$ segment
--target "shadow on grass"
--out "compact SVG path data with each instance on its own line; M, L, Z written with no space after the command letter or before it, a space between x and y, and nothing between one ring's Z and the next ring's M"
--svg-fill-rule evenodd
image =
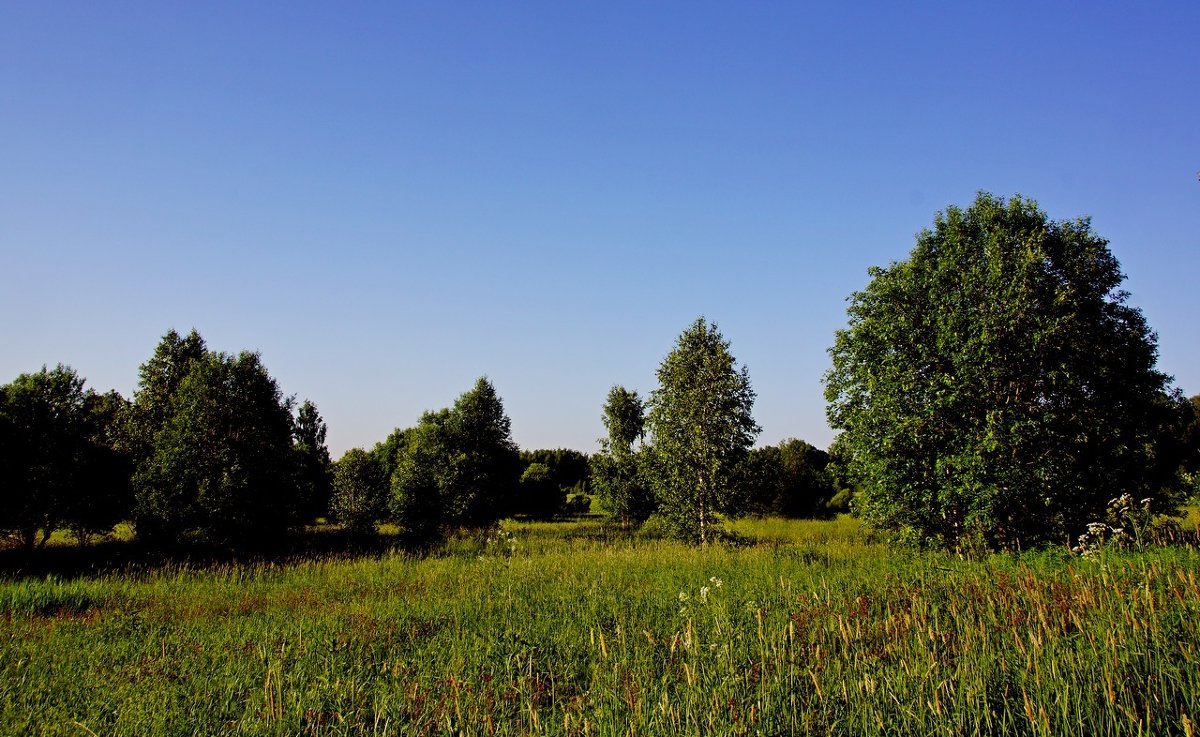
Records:
M0 550L0 580L36 579L51 576L62 579L151 573L164 569L201 569L242 565L286 565L319 560L346 560L380 556L398 551L420 557L435 556L476 555L485 551L487 538L494 533L494 528L452 530L441 538L422 543L405 538L394 525L382 525L379 532L372 535L352 534L335 525L317 524L282 540L273 542L254 541L234 546L192 541L165 546L152 544L141 540L107 539L87 544L59 544L31 550L10 547ZM647 537L645 532L613 525L602 515L587 513L541 521L525 520L523 526L541 528L537 536L561 541L582 540L604 543Z
M352 535L338 528L317 526L273 544L246 545L234 547L195 542L177 544L169 546L153 545L137 540L105 540L84 545L59 545L36 549L10 548L0 550L0 579L15 580L52 576L65 579L121 574L150 573L160 569L186 567L194 570L235 565L290 564L316 560L348 559L383 555L400 547L398 537L386 534Z

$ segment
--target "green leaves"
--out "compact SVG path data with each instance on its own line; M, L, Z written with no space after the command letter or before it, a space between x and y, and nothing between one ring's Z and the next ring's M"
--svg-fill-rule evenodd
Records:
M711 539L718 513L736 511L733 475L760 429L751 414L755 397L745 367L738 370L728 344L715 325L700 317L677 338L676 346L658 368L659 387L651 394L647 424L651 430L650 461L647 466L662 513L677 537L706 543Z
M150 362L142 368L143 386L135 399L135 414L145 418L162 418L159 427L143 426L150 439L135 476L135 524L139 535L168 543L195 536L219 544L242 546L263 544L276 540L298 524L297 466L292 441L293 423L289 406L256 353L244 352L236 356L205 351L199 357L188 354L187 360L158 360L175 354L178 341L169 333ZM176 381L172 372L186 364L186 372ZM156 365L171 366L170 372L151 370ZM204 345L194 332L193 344Z
M936 217L934 230L922 232L908 260L873 270L869 287L851 296L848 328L838 331L830 352L834 365L825 377L828 420L851 450L853 472L864 483L858 507L874 524L903 536L951 548L982 535L992 547L1018 547L1062 539L1122 491L1137 488L1140 496L1160 495L1173 474L1154 461L1152 449L1162 440L1169 417L1161 409L1168 378L1155 370L1155 341L1140 312L1126 304L1119 264L1086 220L1050 222L1032 201L1017 197L1005 202L981 192L968 210L951 207Z
M485 378L480 378L473 389L460 396L452 408L424 414L417 427L402 434L404 445L397 453L392 479L392 511L399 524L407 530L413 542L424 543L438 536L446 525L488 526L509 513L521 469L519 454L511 436L510 421L492 384Z
M388 485L381 466L374 455L358 448L347 451L333 467L333 493L330 506L333 517L344 525L351 534L363 534L373 532L377 521L382 517L386 509Z
M638 393L619 386L613 386L608 395L603 411L602 419L609 435L600 439L601 451L593 457L591 470L593 483L609 514L624 524L640 524L648 518L655 508L654 496L639 468L638 450L633 446L643 438L645 429L645 405Z
M71 368L62 365L21 376L0 388L0 530L13 536L27 549L44 542L56 528L69 527L81 535L110 529L126 509L129 471L122 456L114 449L111 436L123 402L117 394L99 395L84 388L84 380Z

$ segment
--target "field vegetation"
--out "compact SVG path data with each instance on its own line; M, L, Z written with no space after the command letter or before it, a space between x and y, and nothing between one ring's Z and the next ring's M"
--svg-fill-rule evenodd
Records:
M1061 548L969 560L945 553L921 553L883 546L851 518L828 521L742 520L730 525L732 543L697 547L660 538L653 521L634 533L590 517L571 522L506 522L488 533L455 536L435 555L420 557L390 552L295 561L172 563L70 577L27 576L10 569L0 588L0 732L17 735L353 735L893 734L898 735L1192 735L1200 708L1200 555L1193 544L1132 551L1100 548L1087 558Z
M600 411L607 434L597 451L518 448L500 395L486 376L445 407L333 462L317 406L284 394L256 353L211 351L198 333L168 332L142 367L133 399L92 391L70 367L41 368L0 387L0 545L0 679L0 732L11 734L132 735L1195 735L1200 701L1200 560L1195 509L1177 521L1200 476L1200 395L1189 400L1156 365L1156 337L1122 289L1119 264L1086 219L1051 222L1032 200L979 194L971 207L941 212L905 261L870 270L871 283L851 296L847 328L836 333L825 383L829 424L842 432L826 451L795 439L755 448L754 389L717 325L700 316L677 337L648 396L614 385Z

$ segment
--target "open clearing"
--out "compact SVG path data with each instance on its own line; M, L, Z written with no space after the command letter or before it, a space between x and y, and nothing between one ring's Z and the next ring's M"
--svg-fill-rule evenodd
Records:
M745 521L734 527L751 542L738 547L695 548L607 529L597 522L508 523L490 539L457 539L439 556L420 559L397 554L294 563L184 567L71 579L11 578L0 583L0 733L28 735L212 735L631 734L1192 735L1200 718L1200 553L1188 547L1133 554L1108 552L1090 561L1059 551L967 561L946 555L903 553L874 542L849 518L831 522Z

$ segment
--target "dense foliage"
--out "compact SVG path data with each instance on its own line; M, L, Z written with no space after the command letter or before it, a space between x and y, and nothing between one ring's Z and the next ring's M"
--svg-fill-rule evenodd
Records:
M162 337L152 356L139 367L139 385L129 412L126 435L136 463L144 464L154 452L153 448L156 436L166 424L172 409L172 401L176 391L195 363L208 355L207 344L195 329L186 336L181 336L173 328Z
M1160 511L1174 510L1182 400L1167 392L1168 377L1157 370L1155 337L1120 287L1123 276L1105 240L1096 235L1087 219L1053 222L1031 201L1017 197L1005 202L982 192L966 211L953 206L937 216L933 229L920 233L909 259L871 270L871 284L851 297L848 328L838 331L832 350L833 367L825 377L829 424L840 429L860 491L856 507L871 522L908 540L944 546L1020 548L1075 536L1087 521L1101 518L1107 501L1125 492L1150 500Z
M567 512L567 494L583 495L588 491L589 458L587 454L571 449L547 449L523 450L519 453L521 465L524 469L510 510L512 514L541 519L549 519Z
M163 425L154 436L151 455L141 463L135 475L136 502L134 517L139 536L168 543L194 537L213 543L239 545L268 543L279 539L300 522L290 408L256 353L243 352L237 356L209 353L192 361L186 375L169 397Z
M474 388L460 396L451 408L425 414L416 427L403 434L404 446L398 449L391 479L393 517L414 543L424 543L438 538L449 527L487 527L510 513L523 467L516 446L511 437L511 423L491 382L480 377Z
M743 511L760 516L777 516L793 518L830 518L834 511L829 505L836 492L833 481L827 470L829 463L829 454L803 441L790 439L775 445L752 449L738 476L738 486L743 497Z
M642 523L655 511L657 505L648 480L641 470L644 459L640 445L645 433L645 405L638 393L619 386L613 386L608 395L603 410L602 419L608 434L599 440L600 451L592 457L591 471L592 485L609 515L626 525Z
M127 513L129 494L129 465L126 456L117 449L118 420L124 401L115 393L100 395L84 388L85 382L72 368L61 366L21 375L0 389L0 530L26 548L44 544L55 529L70 528L80 539L109 529Z
M658 386L647 399L614 385L602 409L605 435L595 456L568 449L517 451L502 403L490 382L482 378L451 407L423 415L415 427L398 429L371 450L346 455L339 492L326 443L327 427L314 402L285 398L255 353L213 353L198 332L168 332L142 367L133 401L84 389L83 379L66 367L22 375L0 389L0 533L23 547L42 545L59 529L85 540L130 520L139 537L168 545L196 540L228 547L276 542L324 516L362 532L382 521L396 522L405 544L426 546L455 529L489 527L507 516L542 519L592 511L591 500L626 528L655 517L682 540L708 542L718 521L745 514L817 518L852 509L898 539L954 549L1021 548L1076 539L1087 523L1103 519L1109 501L1129 494L1139 509L1168 514L1200 486L1200 397L1187 402L1156 367L1156 339L1138 310L1128 305L1118 263L1087 220L1051 222L1034 202L1017 197L1005 202L982 192L967 210L951 207L920 235L909 259L871 270L871 283L851 298L848 327L837 332L825 381L830 424L843 431L827 453L797 440L750 451L759 429L751 414L755 394L716 326L699 318L683 332L657 371Z
M674 534L683 539L708 543L718 522L718 513L737 513L739 497L734 491L736 469L745 458L759 429L751 414L755 396L745 367L739 369L726 341L716 326L700 317L680 335L673 350L664 359L657 372L659 384L650 397L647 421L651 436L647 469L662 516Z
M387 507L389 484L379 460L372 454L358 448L349 449L333 466L332 497L330 505L330 512L333 519L342 524L347 531L356 536L375 531L376 523L384 517Z

